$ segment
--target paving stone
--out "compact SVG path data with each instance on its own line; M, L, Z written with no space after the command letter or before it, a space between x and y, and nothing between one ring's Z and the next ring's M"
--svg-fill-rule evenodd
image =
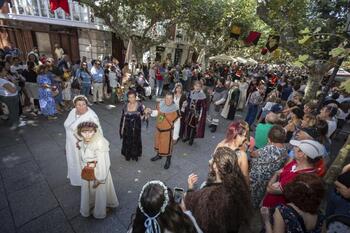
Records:
M77 216L80 215L80 205L81 189L80 187L72 186L71 185L67 183L67 184L58 187L53 190L54 193L60 205L68 219L72 219L72 218Z
M66 158L65 154L65 150L61 148L54 150L50 150L50 152L46 153L42 153L36 152L38 153L33 153L33 155L40 168L42 169L52 164L52 161L57 159L61 159L65 160Z
M75 218L71 221L73 228L76 233L95 233L99 232L118 233L126 233L127 231L126 227L121 223L119 219L112 215L105 217L105 219L101 220L92 218L93 217L86 218L79 216Z
M7 168L5 168L0 171L3 178L11 178L15 177L19 178L27 176L29 174L33 173L37 173L39 172L39 168L35 162L33 161L35 160L30 160L13 167Z
M61 149L61 147L50 137L43 140L32 143L28 143L29 150L34 154L42 153L43 154L50 154L51 151L56 151Z
M53 189L57 187L65 184L69 182L67 178L67 166L66 159L64 155L63 154L61 158L54 158L49 162L45 164L47 164L46 166L41 168L42 172L42 173L50 186Z
M14 223L13 222L9 208L5 208L5 209L0 210L0 220L1 218L0 231L2 233L14 233L16 232Z
M60 208L56 208L44 214L38 218L26 224L20 228L18 232L21 233L73 233L73 231L69 223L66 219L65 216Z
M10 168L27 161L32 159L32 157L26 145L22 143L18 143L20 144L4 147L3 146L0 150L0 167L1 169L6 168Z
M3 133L2 131L2 134L0 142L0 148L5 147L6 147L19 144L19 143L23 143L23 139L17 134L13 131L11 131L6 129L5 128Z
M29 172L26 176L20 177L17 176L8 178L4 178L4 182L6 189L7 193L9 194L11 193L25 188L38 183L39 182L44 182L44 176L40 173L37 171L32 171L34 172Z
M18 228L22 225L52 209L58 206L58 203L51 191L46 183L41 182L37 184L13 193L8 196L10 205L14 216L15 224Z
M7 198L2 182L0 180L0 210L4 209L4 208L8 207L8 203Z

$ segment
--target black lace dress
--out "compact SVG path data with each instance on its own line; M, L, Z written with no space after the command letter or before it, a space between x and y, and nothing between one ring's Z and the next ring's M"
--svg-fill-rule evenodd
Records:
M137 110L135 111L128 111L127 104L124 106L120 123L120 130L119 132L122 139L122 145L121 154L128 160L132 159L137 161L142 154L141 126L141 118L144 114L144 110L142 104L138 103Z

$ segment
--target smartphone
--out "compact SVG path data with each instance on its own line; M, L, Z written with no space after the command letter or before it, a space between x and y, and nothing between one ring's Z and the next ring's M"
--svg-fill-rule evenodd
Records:
M174 189L174 199L175 203L180 204L183 198L184 194L184 189L176 187Z

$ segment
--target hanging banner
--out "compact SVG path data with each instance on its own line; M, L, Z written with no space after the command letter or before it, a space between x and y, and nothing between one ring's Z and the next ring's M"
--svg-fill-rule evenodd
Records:
M257 45L258 42L261 36L261 33L259 33L261 32L251 31L245 41L245 44L250 45L252 44Z
M54 11L59 8L63 9L68 15L70 13L69 8L68 0L50 0L50 10L53 11Z
M238 40L241 34L241 27L235 25L231 27L230 36L230 37L235 39Z
M270 35L268 38L266 45L266 47L270 53L274 51L278 48L279 44L280 36L276 35Z

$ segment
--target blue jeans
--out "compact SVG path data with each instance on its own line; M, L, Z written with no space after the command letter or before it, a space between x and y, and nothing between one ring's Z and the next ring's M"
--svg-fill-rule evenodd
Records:
M162 95L163 87L163 80L156 80L156 96L160 96Z
M248 110L245 120L249 125L252 125L254 122L257 115L258 109L258 105L253 105L255 104L248 103Z
M91 85L82 85L81 88L81 94L86 96L87 98L89 96L91 88Z
M326 217L328 217L332 215L345 215L350 216L350 201L345 199L339 194L334 190L336 189L331 189L329 192L329 194L327 200Z
M59 89L59 94L56 96L54 98L56 104L61 104L63 101L62 95L62 91L60 90Z

